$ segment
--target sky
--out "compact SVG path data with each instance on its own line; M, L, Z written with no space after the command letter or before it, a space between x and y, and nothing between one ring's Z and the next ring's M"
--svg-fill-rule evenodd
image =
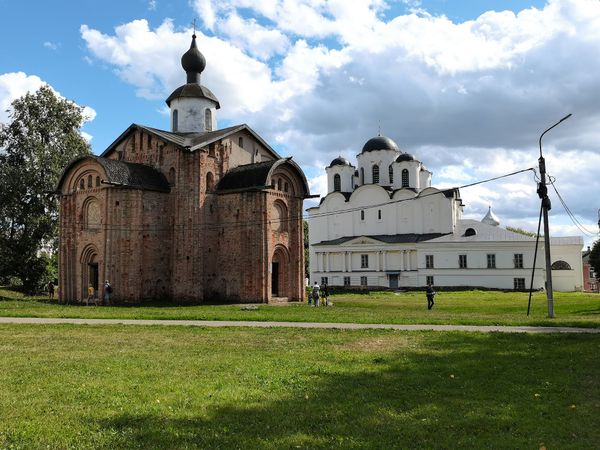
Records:
M190 44L194 20L198 44L207 61L201 80L220 100L219 128L245 122L283 156L292 156L305 172L313 194L326 194L325 167L340 154L354 163L365 142L380 133L393 139L403 151L412 154L433 172L433 185L439 188L464 186L538 165L540 134L569 113L574 115L546 134L542 142L548 175L552 176L550 223L551 236L582 235L586 246L597 240L600 200L600 0L351 0L127 0L32 1L0 0L0 123L9 120L10 103L16 98L47 83L60 95L85 108L87 119L83 131L95 154L100 154L132 123L169 130L168 111L164 99L186 80L179 60ZM461 189L465 218L481 219L491 205L501 224L536 232L540 202L536 192L536 172L529 172Z

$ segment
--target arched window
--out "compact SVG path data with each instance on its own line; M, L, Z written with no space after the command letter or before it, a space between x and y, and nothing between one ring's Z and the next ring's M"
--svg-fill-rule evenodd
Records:
M87 184L88 188L92 188L93 186L93 180L92 175L88 175L87 182Z
M372 179L374 184L378 184L379 182L379 167L378 165L374 165L372 168Z
M467 228L465 231L464 236L466 237L471 236L475 236L477 233L475 229L471 228Z
M285 182L284 185L284 192L288 192L289 190L289 186L287 182Z
M100 177L98 176L96 176L96 187L99 187L100 185Z
M101 220L101 213L100 206L97 200L92 197L87 199L84 203L84 225L85 229L92 230L96 230L100 228Z
M177 132L178 130L178 110L176 109L174 109L172 113L172 128L173 132Z
M336 192L340 192L341 190L341 178L339 174L335 174L334 177L334 191Z
M174 168L172 166L169 171L168 180L170 185L173 186L175 185L176 177L176 173Z
M364 183L364 168L361 168L360 171L360 184L363 185Z
M280 177L277 182L277 190L281 191L282 189L282 181Z
M214 177L212 173L213 172L208 172L206 176L206 188L207 192L212 191L214 186Z
M360 214L361 216L361 220L365 220L365 215L364 210L361 210Z
M407 169L403 169L402 172L402 187L409 187L409 173Z
M274 206L273 211L271 222L273 230L278 231L284 231L287 229L288 219L287 206L283 202L278 200L274 202Z
M565 261L563 260L559 260L552 263L551 268L553 270L571 270L571 266Z
M210 109L208 108L206 109L205 110L205 131L212 131L212 113Z
M393 184L393 168L391 164L388 168L389 178L390 185L391 184Z
M83 190L84 188L85 190L85 182L83 178L81 179L80 180L79 185L79 189Z
M243 137L240 136L238 139L238 146L241 148L245 147L244 146L244 142Z

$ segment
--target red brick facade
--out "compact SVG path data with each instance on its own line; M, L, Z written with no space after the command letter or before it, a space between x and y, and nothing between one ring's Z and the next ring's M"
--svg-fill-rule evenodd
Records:
M114 303L136 303L151 300L166 300L196 302L219 300L242 302L268 302L276 298L285 298L291 301L303 299L304 260L302 222L302 200L309 195L306 179L298 166L289 159L282 159L249 128L243 125L226 130L189 136L133 125L100 157L85 157L72 162L65 170L60 182L59 293L61 301L80 301L87 296L87 287L90 283L99 289L98 296L103 297L103 280L111 280Z

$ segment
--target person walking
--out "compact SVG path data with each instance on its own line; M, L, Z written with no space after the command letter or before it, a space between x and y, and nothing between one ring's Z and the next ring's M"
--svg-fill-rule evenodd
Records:
M112 286L109 282L109 280L105 280L104 285L104 303L106 306L110 306L110 301L113 290Z
M55 298L54 297L54 295L55 287L53 282L52 280L48 282L47 287L48 297L51 299Z
M328 287L327 283L325 282L321 288L322 296L322 297L324 300L323 306L329 306L329 302L328 298L329 294Z
M430 282L427 286L426 291L428 310L432 309L434 305L434 300L435 292L433 287L431 283Z
M315 281L312 291L314 306L317 307L319 306L319 300L320 288L317 282Z

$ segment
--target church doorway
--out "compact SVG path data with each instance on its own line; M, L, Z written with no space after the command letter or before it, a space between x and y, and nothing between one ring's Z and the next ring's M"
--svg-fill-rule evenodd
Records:
M86 247L82 253L81 260L81 299L87 298L88 287L91 285L97 294L99 286L99 273L98 254L94 246L91 245Z
M93 286L95 291L97 292L99 284L98 275L98 264L97 262L93 262L88 264L89 268L89 280L88 284Z
M393 289L397 289L398 287L398 274L388 274L389 280L389 288Z
M277 297L279 296L279 263L277 262L273 262L272 265L271 283L272 287L272 293L271 291L272 296Z
M275 297L282 298L289 297L289 256L287 250L282 246L278 246L275 250L273 254L271 266L271 297Z

